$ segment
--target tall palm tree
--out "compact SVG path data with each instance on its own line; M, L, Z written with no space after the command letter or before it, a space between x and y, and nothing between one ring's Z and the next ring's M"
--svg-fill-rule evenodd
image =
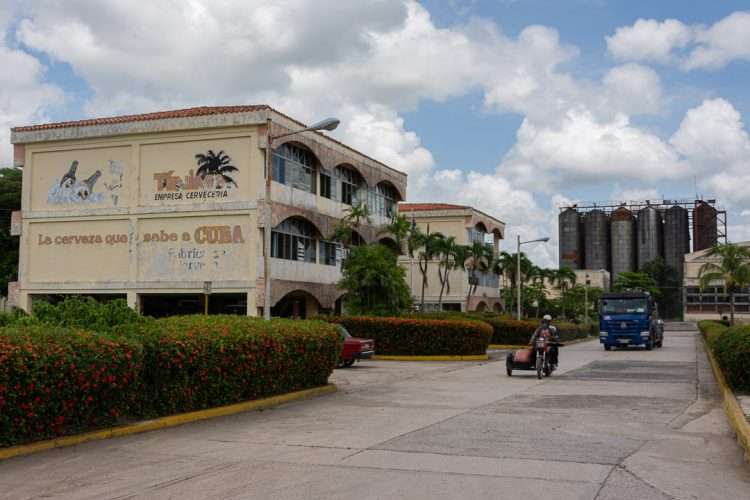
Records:
M209 175L212 179L214 188L217 188L216 179L219 176L226 184L231 184L237 187L237 184L229 174L238 170L235 166L231 165L231 158L222 150L215 154L213 150L208 150L206 154L195 154L198 166L196 173L203 181Z
M698 276L701 290L708 286L713 282L723 281L725 293L729 293L730 301L730 321L733 326L735 319L735 297L736 289L750 285L750 249L733 244L721 244L711 248L705 255L710 258L716 258L717 262L707 262L701 266Z
M390 224L386 225L378 231L378 234L388 234L392 235L400 252L403 253L403 244L408 238L412 229L412 222L407 219L407 217L402 214L398 214L393 217Z
M459 258L464 254L462 246L457 244L455 237L451 236L438 241L437 246L437 251L439 260L438 267L438 275L441 285L438 303L438 310L442 310L442 300L444 293L450 294L450 271L461 265L462 266L464 261Z
M466 268L469 273L469 285L466 300L466 310L468 311L471 298L476 291L478 284L478 271L485 271L489 268L491 260L494 255L490 246L480 242L474 242L468 248L467 253Z
M354 242L354 232L358 233L363 223L371 224L371 218L368 206L363 201L355 205L347 207L344 211L344 216L339 222L334 229L334 233L331 239L338 241L346 248L350 248Z
M561 316L565 319L565 292L571 287L575 286L577 278L575 271L567 267L562 267L556 270L551 270L550 279L551 284L560 290Z
M425 292L428 283L428 275L429 263L437 256L441 242L444 238L443 234L438 232L430 234L428 225L426 233L419 232L415 233L412 244L414 248L419 250L417 257L420 272L422 276L420 310L424 312Z

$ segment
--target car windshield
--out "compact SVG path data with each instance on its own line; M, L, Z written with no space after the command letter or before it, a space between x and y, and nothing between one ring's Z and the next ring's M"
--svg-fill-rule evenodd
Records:
M346 328L340 325L338 325L338 329L342 337L343 338L347 338L351 337L351 335Z
M643 313L647 311L648 303L647 299L636 298L632 299L603 299L601 303L601 310L602 314L632 314Z

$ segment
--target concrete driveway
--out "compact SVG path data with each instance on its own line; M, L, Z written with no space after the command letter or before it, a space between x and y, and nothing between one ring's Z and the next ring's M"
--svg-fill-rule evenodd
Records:
M79 498L102 499L140 498L373 499L702 499L750 498L750 469L743 463L742 454L729 431L715 384L695 328L688 325L672 325L665 338L665 348L653 351L605 351L594 341L563 348L561 369L550 378L539 382L530 371L507 378L503 362L420 363L368 362L335 372L333 380L341 390L336 394L290 404L271 410L239 415L131 437L93 443L0 462L0 498Z

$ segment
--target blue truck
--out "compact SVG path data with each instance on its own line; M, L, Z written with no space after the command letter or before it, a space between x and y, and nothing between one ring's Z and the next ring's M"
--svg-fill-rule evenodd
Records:
M608 352L613 347L619 347L642 346L649 350L663 345L663 322L659 319L657 306L651 295L647 292L619 292L605 293L599 301L600 335L600 342Z

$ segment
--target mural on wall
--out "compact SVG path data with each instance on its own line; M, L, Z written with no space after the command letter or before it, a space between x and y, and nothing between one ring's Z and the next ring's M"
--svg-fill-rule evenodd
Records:
M66 173L60 179L55 179L49 190L47 199L48 203L55 204L103 203L109 201L116 205L119 201L119 192L122 188L125 166L119 161L109 160L108 172L110 176L109 181L103 181L97 189L97 184L102 175L102 170L98 169L86 177L79 172L79 160L73 160Z
M174 174L174 170L154 173L157 191L154 195L154 201L169 200L196 199L224 198L229 196L229 191L239 187L231 174L240 170L232 164L231 157L222 150L217 153L209 149L205 154L201 153L195 155L197 170L189 170L188 174L183 178Z

